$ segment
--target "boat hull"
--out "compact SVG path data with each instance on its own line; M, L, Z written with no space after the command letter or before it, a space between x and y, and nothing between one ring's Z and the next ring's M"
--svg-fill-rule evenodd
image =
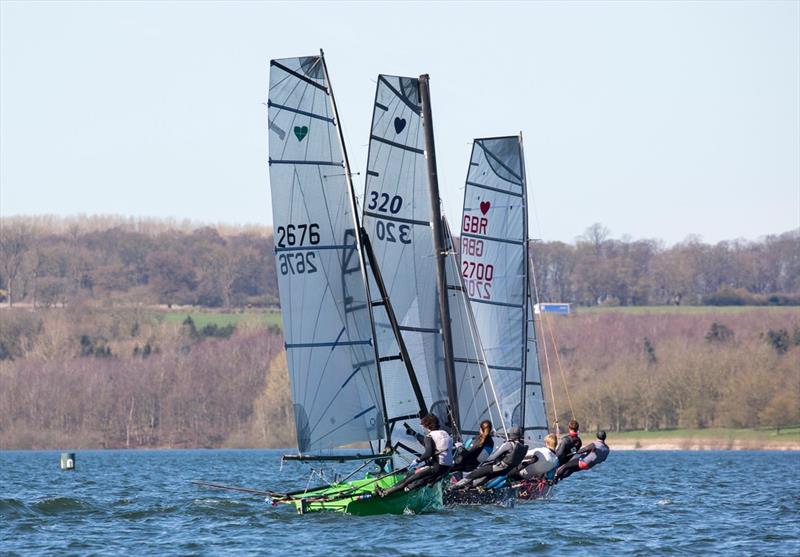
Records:
M528 501L542 499L548 499L552 496L552 492L554 487L552 483L544 480L535 480L533 481L523 481L515 485L518 489L518 493L517 498L521 501Z
M406 492L401 491L386 497L380 497L375 492L375 487L388 488L405 478L405 474L397 474L377 479L368 477L363 479L334 485L318 490L295 496L283 503L294 505L300 515L311 512L339 512L362 516L385 514L425 513L437 511L443 507L441 482Z
M518 489L511 487L505 487L497 489L489 489L475 488L444 491L443 500L445 506L482 505L497 505L507 507L513 507L518 495Z

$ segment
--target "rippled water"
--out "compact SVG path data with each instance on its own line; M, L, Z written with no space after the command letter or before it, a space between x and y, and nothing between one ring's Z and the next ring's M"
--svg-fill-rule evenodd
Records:
M754 452L613 452L606 463L588 472L577 473L559 485L552 500L521 504L513 508L489 507L456 508L429 515L358 517L334 514L296 515L290 508L272 508L259 496L200 489L189 483L195 479L259 488L284 489L303 487L308 479L307 466L289 463L280 470L280 451L78 451L76 472L61 472L57 452L0 452L0 554L118 554L134 550L144 555L241 553L323 555L445 555L460 551L483 555L531 553L561 555L566 553L619 555L686 554L753 555L800 555L800 453Z

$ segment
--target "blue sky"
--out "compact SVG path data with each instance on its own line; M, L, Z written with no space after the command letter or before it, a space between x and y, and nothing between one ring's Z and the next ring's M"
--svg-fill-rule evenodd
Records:
M615 237L658 238L672 244L695 234L710 242L738 238L754 239L800 227L800 2L644 2L427 3L1 2L0 11L0 214L111 214L178 218L209 222L271 224L267 163L266 98L269 59L325 52L342 119L358 192L362 187L376 74L430 75L443 206L451 220L458 219L472 138L523 132L530 192L533 197L532 236L570 242L594 222L602 222Z

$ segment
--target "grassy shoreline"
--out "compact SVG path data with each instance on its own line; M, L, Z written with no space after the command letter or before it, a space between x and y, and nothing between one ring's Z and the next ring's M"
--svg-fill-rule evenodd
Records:
M774 429L731 429L719 428L697 429L681 429L645 431L608 432L608 440L610 447L622 450L795 450L800 450L800 425L783 429L779 433ZM584 433L585 443L589 441L591 436Z

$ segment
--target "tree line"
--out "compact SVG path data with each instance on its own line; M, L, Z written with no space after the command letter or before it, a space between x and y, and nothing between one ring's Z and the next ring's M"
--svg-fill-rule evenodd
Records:
M3 308L0 341L8 356L0 360L0 448L287 447L294 446L294 422L287 365L281 331L258 320L198 326L188 316L181 321L165 320L165 312L142 308L99 308L81 305L64 308ZM540 362L550 361L549 369L542 365L549 424L554 430L557 417L562 431L570 418L576 417L587 432L600 427L607 430L731 427L779 428L800 423L800 375L796 372L800 351L800 314L789 308L750 308L736 312L707 309L695 312L639 313L610 309L587 311L571 316L545 316L537 325Z
M599 427L610 431L721 427L732 428L778 428L800 424L800 315L795 308L749 308L734 312L709 309L697 312L633 313L616 310L588 312L572 317L543 317L544 335L540 334L540 351L549 350L550 371L544 371L546 385L552 384L555 398L547 394L551 422L559 414L562 425L574 415L589 431Z
M57 218L53 217L14 217L0 220L0 294L8 305L24 303L39 307L58 306L89 300L103 303L189 305L217 308L278 305L278 294L271 228L211 226L199 227L167 220L102 217ZM668 248L659 240L612 239L607 228L595 223L571 245L563 242L533 242L531 252L540 299L584 305L800 305L800 229L752 241L738 240L707 244L694 237Z
M23 448L112 448L256 446L289 447L294 443L291 403L281 330L261 324L196 327L189 317L182 324L166 321L163 313L129 308L110 310L82 306L42 309L3 309L0 342L7 354L0 362L0 449Z
M611 238L608 229L595 223L572 245L559 242L535 242L531 251L540 298L544 301L558 301L590 306L599 304L629 306L657 305L800 305L800 229L777 235L769 235L757 241L736 240L707 245L694 236L668 248L659 240L619 240Z
M95 220L78 218L70 220L29 218L21 217L0 221L0 285L8 305L22 302L41 307L59 306L86 301L116 304L142 304L191 305L219 308L277 305L277 287L271 230L266 228L244 228L172 226L161 221L120 219L100 219L100 227Z

